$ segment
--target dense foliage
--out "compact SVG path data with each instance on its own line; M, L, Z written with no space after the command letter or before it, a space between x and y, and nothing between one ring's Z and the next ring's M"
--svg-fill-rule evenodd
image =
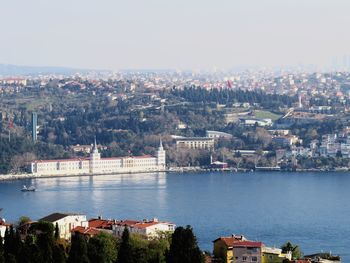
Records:
M272 94L267 94L261 90L253 91L244 90L238 89L210 89L210 90L198 87L186 87L183 89L173 89L172 93L173 95L182 97L191 102L201 102L206 103L215 102L221 104L230 104L239 102L242 103L246 102L252 104L258 103L264 108L277 108L281 106L290 106L297 101L297 98L284 95Z
M40 222L29 224L23 222L15 229L11 226L6 231L3 242L0 236L0 263L170 263L181 262L202 263L203 257L202 253L197 245L196 239L190 227L185 228L179 227L172 236L164 235L161 237L150 240L138 235L131 235L126 227L120 240L110 234L102 232L96 236L90 237L83 235L78 232L74 233L70 242L58 238L59 234L57 227L47 222Z

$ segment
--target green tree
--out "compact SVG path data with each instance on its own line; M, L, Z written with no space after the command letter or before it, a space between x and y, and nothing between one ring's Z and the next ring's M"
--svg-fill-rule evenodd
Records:
M117 244L116 240L112 235L104 233L100 233L100 234L89 239L88 246L88 255L90 262L99 263L110 263L114 262L117 258Z
M7 228L5 232L4 239L4 252L5 260L6 262L11 261L14 256L15 259L16 251L15 238L15 234L13 226L10 226L10 228Z
M0 234L0 263L4 263L5 262L4 253L3 239Z
M117 263L134 263L132 249L130 242L130 236L129 231L127 227L125 227L122 235L122 239L118 253L118 256Z
M65 252L63 247L56 243L57 244L54 244L52 251L52 262L55 263L65 263L66 261L66 257Z
M28 217L26 216L22 216L19 218L18 225L21 226L31 221L32 220Z
M60 236L59 229L57 221L55 225L55 229L54 236L55 240L58 240Z
M88 263L90 262L88 256L87 247L87 243L85 239L80 233L76 232L72 237L71 244L71 248L69 253L68 262L69 263Z
M14 248L13 255L17 256L16 257L16 258L18 262L21 255L21 251L23 246L21 238L20 233L21 232L17 231L16 230L13 242L13 250Z
M192 229L189 225L185 228L181 227L176 228L176 229L172 236L172 240L169 252L167 256L167 263L200 263L204 262L204 258L197 244L197 241Z
M294 245L289 241L287 242L281 246L282 252L283 253L293 252L292 253L292 259L299 259L303 257L303 254L301 250L298 245Z

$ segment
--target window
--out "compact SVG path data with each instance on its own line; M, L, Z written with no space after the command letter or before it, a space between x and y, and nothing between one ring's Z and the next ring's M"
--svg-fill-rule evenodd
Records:
M251 261L253 262L257 262L257 257L253 256Z
M245 256L243 256L242 259L242 261L247 261L247 257Z

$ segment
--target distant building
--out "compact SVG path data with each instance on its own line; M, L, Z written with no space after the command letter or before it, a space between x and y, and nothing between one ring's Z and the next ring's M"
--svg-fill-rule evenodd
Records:
M155 156L146 155L144 156L129 156L123 157L101 158L100 154L97 147L96 140L89 158L64 159L58 160L37 160L31 163L31 173L38 175L71 175L94 174L130 173L135 172L165 171L166 158L166 154L161 142Z
M81 152L79 153L90 153L92 150L93 146L92 144L90 145L80 145L78 144L70 147L73 152L77 153ZM101 145L97 145L97 148L100 150L105 150L108 148L105 146Z
M250 114L252 112L248 111L243 111L245 112L228 112L224 113L224 117L223 119L226 124L233 123L237 122L241 118ZM240 105L239 106L240 108Z
M241 149L238 149L233 151L233 152L235 155L246 156L253 156L257 154L259 152L255 150L247 150ZM258 151L260 152L264 155L268 154L270 152L268 151Z
M73 152L80 153L90 153L93 147L92 145L80 145L78 144L70 147Z
M248 126L256 126L254 125L261 127L265 127L272 126L273 123L271 119L267 119L249 118L241 118L240 121L241 125Z
M213 131L207 130L206 133L206 137L211 138L215 138L213 139L220 138L225 138L229 139L233 137L231 134L223 132L217 131Z
M179 122L177 125L177 129L178 129L182 130L187 128L187 124L183 123L184 122Z
M41 221L49 222L51 223L55 226L57 222L58 225L60 237L61 238L68 240L71 238L71 231L76 227L88 227L88 223L85 215L73 213L54 213L40 219L38 220Z
M0 82L1 84L6 85L17 85L26 86L27 84L27 80L25 78L17 77L15 78L9 78L1 79Z
M273 130L268 130L270 134L277 136L285 136L289 134L290 134L290 130L286 129L275 129Z
M180 138L176 138L175 140L177 149L178 148L197 149L205 149L209 150L214 149L214 140L213 138L203 137L184 137Z
M293 135L287 135L285 136L277 136L272 138L272 142L278 145L283 146L290 146L299 142L302 143L302 139L301 141L297 136Z
M216 161L212 162L211 161L210 168L215 169L224 169L228 168L228 163L224 162Z

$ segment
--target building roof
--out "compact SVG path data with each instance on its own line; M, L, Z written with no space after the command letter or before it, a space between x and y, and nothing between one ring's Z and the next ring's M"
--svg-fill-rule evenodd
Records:
M233 247L260 247L260 249L263 245L263 243L259 241L236 241L235 243L234 241Z
M143 229L154 225L161 224L172 224L173 226L173 223L167 222L161 222L156 219L155 219L151 221L143 221L129 220L119 221L115 224L121 226L127 226L132 228L136 228Z
M236 236L234 235L230 237L221 237L213 241L214 243L218 241L218 240L222 240L228 248L229 247L262 247L263 245L263 243L259 241L253 241L247 240L243 237L245 236Z
M36 160L33 162L37 163L41 163L54 162L64 162L79 161L89 160L89 158L72 158L68 159L60 159L44 160Z
M58 163L63 162L82 161L87 161L91 159L88 157L85 158L79 158L61 159L43 160L35 160L34 163L47 163L51 162ZM157 158L151 155L143 155L141 156L132 156L114 157L108 157L99 159L102 161L105 160L113 160L132 159L138 159L153 158Z
M159 224L161 222L150 221L152 222L146 222L137 224L136 223L133 227L137 228L142 229L155 225Z
M73 233L77 232L81 234L86 235L92 236L97 235L101 232L101 230L91 227L86 227L78 226L74 228L70 231Z
M182 138L175 138L176 141L214 141L214 138L206 137L186 137Z
M40 219L39 220L39 221L54 222L66 217L69 216L81 215L82 214L70 213L53 213L49 215Z
M116 220L112 220L96 219L90 219L88 222L89 227L105 229L111 229L113 224L116 224L117 222Z

